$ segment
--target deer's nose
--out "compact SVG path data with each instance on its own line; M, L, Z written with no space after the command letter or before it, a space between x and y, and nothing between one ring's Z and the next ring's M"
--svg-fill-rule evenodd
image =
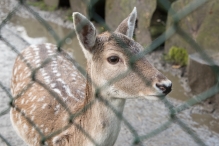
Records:
M171 92L172 88L172 83L171 82L168 84L164 84L166 83L160 84L156 83L156 87L160 89L163 93L164 94L166 95Z

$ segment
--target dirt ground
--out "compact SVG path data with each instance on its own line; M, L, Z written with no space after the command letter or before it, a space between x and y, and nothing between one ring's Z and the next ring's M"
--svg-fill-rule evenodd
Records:
M157 135L155 134L149 138L143 141L142 145L159 146L194 146L199 145L197 141L193 136L189 135L190 131L186 130L185 126L197 135L204 143L204 145L213 146L219 146L219 134L213 131L204 125L200 125L191 119L191 108L190 108L177 115L177 120L169 124L167 129ZM169 120L169 111L163 101L134 100L127 100L124 111L124 117L137 132L140 136L145 135L158 128ZM0 81L9 91L10 87L10 81L13 64L16 57L17 56L15 52L0 39ZM10 120L9 111L5 114L0 116L0 135L6 139L10 145L15 146L25 146L24 142L20 139L12 127ZM28 45L21 40L12 32L18 28L9 22L2 28L1 33L2 37L6 39L14 46L20 51ZM118 138L116 142L115 146L125 146L132 145L133 140L135 135L132 134L127 126L126 126L123 121L121 130ZM0 11L0 24L6 16L8 12L4 10L6 9L11 10L16 4L16 0L1 0ZM9 107L10 98L6 95L4 91L0 88L0 113ZM62 24L61 18L58 18L57 13L46 12L42 12L37 10L44 18L50 16L51 21L59 23L63 25L69 26L69 24ZM160 67L159 59L155 59L160 56L153 52L148 58L149 61L157 67ZM171 97L167 97L167 100L172 103L174 107L180 106L183 102L175 99ZM21 12L16 15L20 15L24 17L30 17L26 11ZM0 146L7 145L0 137ZM178 124L181 123L181 126ZM4 4L5 6L1 5Z

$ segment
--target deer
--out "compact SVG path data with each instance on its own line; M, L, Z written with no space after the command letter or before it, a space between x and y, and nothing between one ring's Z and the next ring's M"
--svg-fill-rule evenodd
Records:
M156 100L164 97L172 90L172 82L148 62L145 55L135 60L130 68L130 58L139 54L145 49L133 39L135 24L137 17L137 11L135 7L126 19L122 21L114 32L104 32L98 35L96 28L90 20L78 12L73 12L73 24L76 35L87 62L86 76L85 77L71 61L68 54L64 50L58 51L57 46L49 43L37 45L31 45L22 51L20 55L16 58L12 73L11 86L12 95L17 98L14 99L10 113L11 122L16 132L28 145L33 146L45 145L54 146L90 146L94 145L105 146L113 146L118 136L121 125L121 121L115 111L122 114L126 99L141 99ZM38 68L32 80L33 73L27 63L33 68ZM52 59L43 66L41 66L43 61L50 57ZM114 79L121 74L121 78L115 81L109 82L110 80ZM72 119L69 112L75 115ZM25 87L32 82L29 88ZM43 140L42 135L48 138ZM58 132L52 135L53 132Z

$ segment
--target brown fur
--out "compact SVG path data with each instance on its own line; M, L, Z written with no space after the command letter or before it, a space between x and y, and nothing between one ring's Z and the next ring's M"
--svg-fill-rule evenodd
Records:
M146 96L158 95L154 85L167 80L162 74L149 64L145 57L138 59L131 69L129 70L127 74L115 82L111 83L96 95L95 89L103 87L109 81L128 70L130 58L138 54L143 50L142 46L130 38L126 36L127 29L133 29L127 26L128 17L120 25L115 33L106 32L97 36L92 24L86 19L87 23L80 33L76 28L78 38L81 43L87 58L87 78L85 79L68 58L69 56L63 52L58 52L56 46L50 44L46 44L35 46L31 46L23 51L22 54L27 62L34 68L39 67L43 62L47 58L54 56L51 61L35 72L35 77L36 81L19 97L14 100L14 108L11 109L11 120L16 131L27 144L35 146L41 145L42 135L51 137L45 140L46 145L61 146L76 146L99 145L107 145L112 146L115 142L119 132L121 122L114 112L114 110L122 114L126 98L132 98ZM31 81L31 71L27 66L22 58L18 57L15 62L11 84L11 90L15 98ZM120 59L116 65L110 64L107 60L108 57L117 55ZM76 14L78 18L74 21L80 21L86 18L80 14ZM133 18L132 23L136 20L134 11L131 15ZM36 125L37 129L26 119L26 117ZM45 85L45 88L40 85ZM40 133L36 131L39 129ZM79 22L75 22L77 25ZM52 136L49 134L55 134Z

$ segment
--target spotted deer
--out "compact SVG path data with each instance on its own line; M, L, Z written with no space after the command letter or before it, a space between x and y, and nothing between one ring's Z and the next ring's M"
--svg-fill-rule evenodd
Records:
M143 51L143 47L132 39L137 15L136 7L134 8L130 15L125 19L121 23L116 30L112 33L107 32L97 35L94 25L84 16L77 12L73 13L73 21L74 27L77 37L87 61L87 77L85 78L70 61L68 56L64 51L58 52L56 46L48 43L39 45L33 45L22 51L22 56L17 57L13 70L11 89L13 96L19 94L28 84L32 83L20 96L14 100L12 108L10 112L12 124L18 134L28 145L35 146L42 145L42 138L39 132L44 136L48 136L52 133L60 129L57 133L45 140L45 145L54 146L89 146L93 145L108 146L114 145L120 130L121 121L114 112L116 111L122 113L126 99L133 98L159 99L159 97L163 97L171 91L171 82L148 62L144 56L136 60L132 67L129 67L131 57L137 55ZM34 79L43 83L46 87L42 86L39 82L34 82L31 78L31 71L24 60L30 64L33 68L39 68L35 73ZM40 68L43 61L50 56L52 60ZM114 82L107 82L126 72L122 77ZM78 115L70 120L70 118L68 110L73 114ZM96 89L108 84L108 85L97 93ZM57 98L53 98L57 94L60 100L67 106L63 106ZM36 125L34 128L30 121ZM68 128L64 128L67 124ZM80 112L80 114L74 114Z

